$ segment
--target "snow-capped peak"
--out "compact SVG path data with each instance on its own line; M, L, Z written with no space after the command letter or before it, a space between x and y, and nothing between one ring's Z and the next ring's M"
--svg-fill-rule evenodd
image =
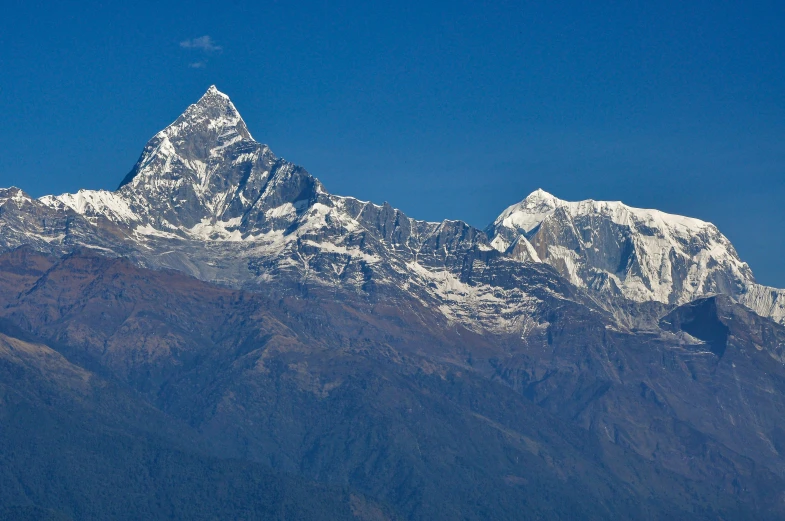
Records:
M546 191L541 188L538 188L523 200L532 204L537 202L541 202L547 204L557 201L561 201L557 197Z
M544 218L555 210L563 201L557 198L551 194L541 189L537 189L520 202L510 206L497 218L492 227L502 226L513 229L523 234L527 234L538 225Z
M32 201L31 197L18 187L13 186L4 189L0 189L0 206L4 203L9 200L11 200L18 204L26 202Z
M208 89L203 97L206 96L211 95L216 95L224 98L229 101L229 96L224 93L220 91L219 91L215 85L211 85Z
M210 176L210 165L239 149L248 150L262 146L254 140L240 114L228 96L212 85L197 102L191 105L171 124L156 134L147 144L139 160L133 169L120 184L120 188L130 185L149 186L179 164L192 173L198 184L202 185Z
M463 264L456 252L472 250L479 258L500 259L500 266L537 270L545 269L532 263L548 263L574 285L612 297L623 296L633 300L681 303L713 292L744 296L744 302L773 316L785 317L785 301L775 290L756 289L750 268L739 259L731 243L711 223L653 210L634 208L617 201L564 201L541 189L506 209L487 230L488 237L460 222L425 223L409 219L387 205L382 206L329 195L319 181L299 167L275 156L266 145L254 141L231 99L212 85L199 100L148 142L137 164L116 192L81 190L77 193L47 196L36 201L17 190L0 191L0 210L43 208L70 224L70 211L82 217L77 226L94 226L108 232L106 246L121 237L127 247L146 252L162 251L167 255L180 247L181 253L171 259L147 258L152 264L183 269L198 276L216 277L216 263L208 255L199 268L191 257L198 242L246 244L253 260L223 272L229 277L261 267L257 259L269 254L267 261L287 267L303 265L306 275L317 266L313 247L334 253L352 251L370 263L410 253L391 269L404 272L414 265L445 269ZM343 277L346 263L320 265ZM46 243L66 237L59 230L40 239ZM279 259L281 252L290 247L293 256ZM40 223L56 222L49 216ZM366 272L357 270L358 281Z
M251 135L246 125L229 96L219 91L213 84L196 103L190 106L186 110L177 120L160 132L157 136L165 135L171 139L198 130L204 130L201 125L206 125L207 129L215 130L220 134L233 131L244 139L253 140Z
M741 261L729 240L712 224L698 219L665 213L657 210L630 207L619 201L604 201L586 200L574 202L565 201L539 189L520 202L508 207L487 230L495 248L504 251L521 238L528 239L541 260L552 265L575 285L596 288L640 301L653 300L672 303L683 303L697 296L714 292L737 293L740 287L755 281L747 264Z
M116 223L140 227L150 233L184 235L195 229L231 226L235 232L242 226L244 234L269 225L265 212L271 208L314 200L325 193L320 183L301 168L276 157L269 148L253 139L237 109L227 95L212 85L197 102L191 105L172 123L150 139L133 169L114 192L88 190L41 199L45 204L65 206L93 220L107 219Z
M604 215L617 224L628 224L631 219L657 227L667 227L683 235L709 228L716 228L712 224L699 219L670 214L657 210L631 207L619 201L598 201L591 199L573 202L560 199L539 188L521 201L507 208L494 222L491 228L505 227L513 229L525 235L532 233L540 224L558 208L562 208L573 218L586 215Z

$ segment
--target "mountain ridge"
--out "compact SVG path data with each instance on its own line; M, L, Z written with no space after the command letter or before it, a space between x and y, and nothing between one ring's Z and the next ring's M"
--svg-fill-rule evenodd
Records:
M184 489L165 489L164 498L201 497L200 487L231 477L234 461L243 461L253 484L270 479L273 495L257 498L260 510L277 504L281 473L296 476L295 498L325 484L321 497L342 518L384 519L387 510L406 519L606 519L612 516L635 519L782 519L785 484L785 353L785 327L774 320L783 309L782 291L758 286L726 237L709 223L611 202L566 202L540 189L506 210L485 232L462 221L421 222L393 207L331 194L307 170L275 156L266 145L254 141L230 99L213 88L151 140L120 189L33 198L18 188L0 189L0 398L0 415L23 433L35 424L62 426L41 431L41 445L84 458L86 466L69 461L57 469L84 468L91 481L113 463L124 469L119 484L147 491L134 476L184 484ZM11 504L85 509L69 490L47 501L48 458L34 458L21 434L10 440L21 451L2 465ZM149 426L159 442L120 446L103 436L89 437L105 448L98 459L78 434L90 429L91 421L132 441ZM229 489L231 512L242 511L247 487ZM75 489L88 504L111 509L113 501L91 501L89 487ZM206 470L207 481L189 481L193 468ZM212 510L228 498L221 491L210 496ZM78 413L69 418L51 403L63 403ZM174 454L180 446L196 460ZM62 428L78 441L59 437Z
M690 334L693 314L684 311L668 324L671 337L655 338L608 329L609 319L580 306L548 309L550 326L525 337L473 333L465 327L449 327L438 309L427 309L415 300L376 303L324 294L303 296L231 290L178 273L146 270L125 259L110 259L87 250L61 258L42 255L28 248L0 255L0 296L7 304L0 312L0 327L8 321L79 368L87 366L103 380L124 387L175 433L179 422L210 442L209 455L248 462L322 483L350 487L410 519L519 519L523 512L536 518L603 519L614 513L635 519L660 519L672 515L706 520L736 511L734 518L776 518L782 510L773 491L783 489L782 456L770 450L767 440L779 448L783 424L776 412L782 397L781 351L762 351L753 346L768 334L785 340L785 328L725 305L719 318L730 330L721 358ZM27 390L27 395L43 392L11 369L2 382ZM41 366L42 379L51 385L73 385ZM689 401L698 395L706 406L696 418ZM732 392L737 384L746 390L743 396ZM757 408L743 407L753 399Z
M748 265L740 260L730 241L712 224L701 220L662 212L658 210L633 208L620 202L586 200L575 202L564 201L539 189L520 202L507 208L488 229L498 249L505 249L511 235L520 234L532 243L540 258L559 267L560 272L576 285L593 286L591 270L598 270L611 278L609 282L628 298L639 301L651 300L679 304L713 291L739 293L733 285L741 286L755 282ZM727 276L727 281L711 280L711 265Z
M604 308L616 312L607 301L620 299L678 305L712 293L727 293L762 315L785 322L785 291L758 286L747 264L740 260L731 243L714 225L696 219L629 207L620 202L566 202L540 189L504 211L484 232L462 221L427 222L413 219L388 204L380 205L328 193L320 181L301 167L275 156L268 146L255 141L230 98L212 85L202 97L150 140L136 164L115 191L81 190L75 194L42 197L37 200L55 213L49 220L76 223L73 213L87 220L78 224L80 239L71 238L67 229L46 238L49 247L67 249L69 241L132 257L145 266L178 269L202 279L246 288L280 276L364 291L371 278L375 286L417 287L424 301L443 307L448 316L465 320L478 313L476 308L519 309L518 303L535 290L518 277L518 287L489 272L489 264L501 265L504 274L546 264ZM510 321L475 319L478 327L510 328ZM476 280L479 273L490 275L493 282ZM5 247L25 242L20 238ZM312 267L309 258L320 260ZM216 254L225 260L217 264Z

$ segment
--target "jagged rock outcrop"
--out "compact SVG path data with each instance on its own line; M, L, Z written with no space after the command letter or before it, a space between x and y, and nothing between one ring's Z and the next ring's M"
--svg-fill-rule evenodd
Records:
M727 294L762 315L781 321L785 315L781 291L757 285L749 266L740 259L732 244L713 224L692 218L669 214L655 210L633 208L622 203L590 200L575 202L564 201L542 190L537 190L522 201L506 209L487 230L491 243L497 250L511 254L523 244L534 253L529 255L531 260L548 263L573 284L610 300L622 298L638 302L657 302L669 305L678 305L715 293Z
M17 189L4 190L0 199L0 246L6 249L29 243L42 251L64 254L81 245L133 259L139 266L176 269L201 279L234 287L255 288L273 281L296 292L312 286L356 293L367 298L396 298L405 293L441 310L449 319L471 323L476 330L525 331L539 323L538 310L554 299L576 301L615 314L625 328L639 321L635 302L674 306L714 293L726 293L764 316L785 320L782 292L756 285L749 267L737 255L731 243L710 223L657 211L632 208L618 202L566 202L540 190L503 212L485 233L461 221L428 222L416 220L391 207L330 194L318 180L301 167L275 156L267 146L255 141L230 98L212 86L201 99L148 142L139 160L116 191L87 190L34 200Z
M538 310L553 299L582 299L547 265L528 263L534 254L524 243L509 256L492 249L485 233L461 221L426 222L413 219L392 207L329 194L320 182L304 169L274 155L267 146L255 141L228 96L211 87L197 103L189 107L178 119L151 139L137 163L115 192L82 190L77 193L43 197L34 203L58 218L77 220L82 227L92 225L100 245L86 233L57 235L50 230L51 249L65 252L75 245L102 247L106 252L126 256L146 267L176 269L205 280L237 287L254 288L273 282L297 292L310 285L357 293L369 298L393 298L411 294L425 304L440 309L450 319L471 324L478 330L523 331L538 323ZM7 243L7 248L24 242L19 240Z

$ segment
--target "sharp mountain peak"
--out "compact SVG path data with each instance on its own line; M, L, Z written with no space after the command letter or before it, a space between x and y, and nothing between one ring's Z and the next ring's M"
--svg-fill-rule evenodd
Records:
M424 261L441 270L454 266L473 266L466 254L515 262L514 274L523 265L547 264L575 286L613 300L621 297L634 301L679 304L710 293L728 293L767 316L785 317L785 301L777 290L759 289L748 266L739 258L731 243L711 223L652 210L634 208L617 201L565 201L540 188L502 212L484 234L463 223L431 223L410 219L388 205L380 206L327 193L319 181L304 169L275 156L268 147L254 140L230 98L213 85L174 121L149 141L135 166L116 192L87 190L40 199L56 213L66 207L94 222L109 221L132 238L123 248L144 249L157 242L168 257L145 258L150 264L176 268L206 279L240 285L254 279L274 276L275 270L258 268L264 262L290 269L303 263L302 271L311 279L319 262L325 283L333 284L335 275L347 279L346 263L365 262L356 273L356 281L377 277L395 279L392 271L429 281L432 274L421 270ZM204 244L223 244L236 257L240 249L248 247L248 265L234 266L221 276L211 257L197 266L197 252ZM174 244L182 244L183 256L175 258ZM454 282L457 288L468 275L460 272ZM51 241L66 241L53 231ZM438 291L453 292L453 285ZM477 290L466 287L467 296Z
M159 133L175 137L182 135L188 135L189 130L203 130L199 124L206 124L207 128L215 131L218 136L222 135L225 131L234 129L242 138L254 141L244 121L236 107L227 94L218 90L215 85L211 85L198 101L190 106L170 125Z
M239 150L246 154L245 159L251 158L248 154L253 149L261 149L261 154L271 154L268 147L257 142L250 133L244 120L229 97L212 85L197 102L191 105L173 122L150 139L137 163L120 184L118 190L130 184L135 184L147 178L164 175L169 172L174 163L181 163L187 171L195 171L195 176L201 185L212 174L213 166L227 157L227 153Z
M225 100L229 100L229 96L226 94L222 92L221 92L214 84L209 87L205 93L202 98L209 96L217 96L227 99Z

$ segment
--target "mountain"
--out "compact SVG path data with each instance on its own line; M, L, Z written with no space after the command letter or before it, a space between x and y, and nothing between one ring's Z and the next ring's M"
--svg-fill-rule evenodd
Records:
M612 299L621 297L638 302L658 302L676 306L710 294L728 294L762 315L783 321L783 291L756 285L750 267L741 260L731 243L713 224L692 218L669 214L656 210L633 208L622 203L590 200L575 202L564 201L540 189L504 211L486 231L497 250L511 254L518 250L529 251L529 261L548 263L573 284Z
M10 211L2 241L7 249L35 241L42 250L64 253L76 245L102 248L108 254L126 256L145 267L178 269L201 279L237 287L254 288L274 278L297 288L315 284L368 295L410 293L455 320L472 322L477 330L524 331L533 324L520 318L552 298L582 299L600 297L677 305L713 293L727 293L764 316L785 321L785 300L781 291L756 285L749 267L739 259L731 243L710 222L634 208L613 201L568 203L539 190L504 212L484 233L461 221L426 222L413 219L394 208L329 194L321 183L302 168L275 156L268 147L255 141L231 100L213 86L178 118L149 141L136 165L115 192L86 190L34 200L17 190L6 198L22 212L34 212L38 228L21 227ZM554 290L545 293L532 281L532 270ZM576 296L547 266L587 294ZM601 305L613 313L618 306L613 302Z
M728 240L710 223L612 202L565 202L540 190L504 211L484 232L460 221L421 222L390 206L330 194L318 179L255 141L231 100L214 87L147 143L139 160L115 191L91 190L34 199L18 188L0 189L0 411L5 426L2 499L6 517L49 515L53 518L145 518L416 519L665 519L778 519L785 515L785 420L781 413L785 400L785 291L760 286ZM101 475L117 468L111 488L127 496L100 491ZM47 477L78 487L53 489ZM144 497L131 508L122 497Z
M49 508L78 519L209 516L213 512L256 518L283 502L304 509L279 518L318 519L307 511L325 501L327 517L362 519L365 511L408 519L605 519L612 515L636 519L679 518L714 519L720 514L739 519L768 513L773 518L783 512L776 495L785 485L780 456L770 451L761 434L779 446L783 423L775 411L781 404L784 370L753 349L748 363L728 346L722 369L736 365L736 379L745 389L769 365L770 374L747 391L746 399L759 401L758 421L724 415L739 408L735 392L715 403L710 372L719 363L712 355L699 362L687 343L609 332L608 323L581 308L555 310L549 329L525 340L449 327L440 312L411 301L408 306L311 296L306 298L228 289L173 272L149 270L83 250L59 259L24 248L0 256L3 339L3 389L4 447L12 447L3 465L8 481L4 503ZM694 419L683 404L703 388L706 416ZM115 493L128 490L146 499L127 510ZM114 477L98 499L90 491L110 468ZM706 364L697 379L685 377L684 364ZM52 475L72 488L51 491L44 476ZM674 321L672 339L686 326ZM268 488L248 489L249 483L266 483ZM780 326L772 325L774 334L785 339ZM228 482L229 490L210 488ZM651 363L667 355L667 364Z
M127 389L71 362L58 351L5 322L0 325L0 437L0 520L138 519L212 519L229 517L235 519L385 519L352 515L353 505L360 503L383 514L383 510L355 492L338 487L333 488L269 470L267 465L212 456L193 429L139 400Z
M573 284L637 301L654 301L672 304L681 304L711 293L735 294L754 280L747 264L742 262L728 239L712 224L696 219L667 214L659 211L633 208L618 202L591 201L566 202L538 189L521 202L506 209L495 221L488 231L494 246L501 251L509 250L517 241L527 240L537 258L553 266Z
M476 329L522 330L532 326L526 316L552 299L572 298L572 290L548 265L523 265L518 258L502 255L491 247L484 233L460 221L427 222L416 220L389 206L328 194L320 182L300 167L274 156L267 146L254 141L230 99L212 86L196 104L190 106L177 120L150 140L138 162L115 192L82 190L75 194L47 196L35 201L24 195L17 196L36 213L35 221L52 223L69 222L69 227L48 225L37 231L41 250L66 253L75 245L100 248L108 254L126 256L145 267L177 269L206 281L255 290L273 280L297 292L314 285L379 299L414 294L423 304L439 308L452 320L472 323ZM22 234L3 237L6 249L29 243Z

